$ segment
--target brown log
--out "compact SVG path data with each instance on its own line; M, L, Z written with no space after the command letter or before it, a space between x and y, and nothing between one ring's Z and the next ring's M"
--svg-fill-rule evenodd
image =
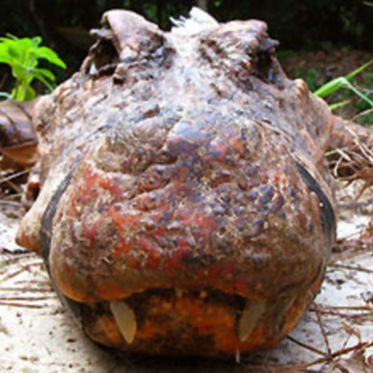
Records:
M35 164L37 160L37 138L32 123L32 111L38 99L32 100L34 101L19 102L8 100L0 102L0 152L3 157L2 165L7 164L14 163L19 166L24 167L29 167Z

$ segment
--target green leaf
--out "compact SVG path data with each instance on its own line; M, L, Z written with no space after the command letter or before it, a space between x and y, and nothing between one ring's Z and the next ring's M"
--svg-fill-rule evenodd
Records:
M19 38L18 38L12 34L10 33L6 33L6 37L9 39L15 40L19 40Z
M18 38L8 33L7 37L0 38L0 63L5 63L9 65L11 69L12 75L15 79L15 84L11 96L17 100L27 100L35 97L36 93L31 86L32 81L36 79L40 80L50 90L54 89L50 81L55 81L56 77L50 70L43 68L37 68L40 59L45 59L50 63L65 69L66 65L53 50L44 46L40 46L42 42L42 38L38 36L31 38Z
M35 72L34 77L35 75L35 78L42 82L51 92L53 89L53 87L48 81L41 73Z
M24 75L27 74L28 71L27 66L25 66L19 63L18 61L14 60L13 62L12 60L11 70L12 68L12 73L13 77L19 80L23 79Z
M25 93L23 88L21 87L19 87L12 90L12 95L15 100L20 101L24 101L25 99Z
M371 60L366 63L347 75L346 77L340 77L333 80L325 84L313 93L317 96L323 98L339 89L345 82L349 80L371 65L373 64L373 60Z
M352 72L346 76L346 79L350 80L353 77L358 74L362 71L368 67L373 64L373 59L372 59Z
M9 64L11 62L11 58L9 54L7 46L3 44L0 44L0 63L5 63Z
M15 100L20 101L32 100L33 99L37 96L35 91L30 85L24 84L17 88L12 91L12 94Z
M36 48L40 45L42 41L42 37L38 36L33 38L32 39L34 47L35 48Z
M371 100L365 95L361 92L355 87L347 80L344 83L344 85L346 85L348 89L352 90L353 92L363 100L366 102L373 108L373 101Z
M48 79L52 81L55 81L56 79L55 75L49 70L41 68L36 68L38 69L34 69L34 74L36 73L40 74L44 76Z
M26 100L32 100L37 97L36 91L30 86L29 85L26 89L25 101Z
M22 84L26 86L30 85L33 80L35 77L35 76L34 72L26 74L25 75L23 81L22 79Z
M60 59L56 52L47 47L40 47L39 49L38 47L36 54L39 58L43 58L48 60L49 62L54 64L62 68L66 68L66 64Z
M328 152L324 153L324 157L328 157L337 153L337 150L334 149Z
M350 100L346 100L335 104L330 105L329 108L332 111L336 109L347 105L351 103L351 101Z
M339 77L325 84L313 93L317 96L322 98L334 92L339 89L342 85L343 83L343 79L345 79L346 78Z

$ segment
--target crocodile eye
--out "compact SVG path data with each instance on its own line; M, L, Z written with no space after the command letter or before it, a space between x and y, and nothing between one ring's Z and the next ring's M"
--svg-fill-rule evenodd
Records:
M239 82L249 86L251 77L253 76L267 83L279 83L284 76L276 57L276 48L279 43L275 40L269 38L267 32L267 26L264 22L253 20L248 21L232 21L211 32L205 37L201 38L201 44L200 51L202 58L207 59L213 68L216 68L231 77L236 77Z
M273 83L275 82L275 79L277 60L275 57L276 51L275 46L276 48L277 42L270 39L267 42L272 44L263 50L259 50L253 61L253 75L254 75L263 80Z
M118 53L111 40L107 40L103 39L97 45L94 52L94 59L93 63L97 70L101 69L103 67L113 63L118 63L119 59Z
M163 33L159 30L157 26L147 21L142 17L133 13L126 11L113 10L105 13L102 19L102 28L92 30L91 33L98 41L91 47L89 55L83 64L81 71L94 77L113 74L117 67L121 63L130 66L137 62L145 61L146 59L157 58L157 51L161 50L164 43Z
M113 44L112 40L111 31L103 29L101 30L92 30L91 34L99 40L91 47L89 55L83 66L83 72L92 76L99 76L112 74L114 72L115 68L119 62L119 55L117 50Z

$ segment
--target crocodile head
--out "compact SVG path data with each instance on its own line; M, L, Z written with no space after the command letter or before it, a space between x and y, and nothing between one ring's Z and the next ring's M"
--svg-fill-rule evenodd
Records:
M254 20L220 24L198 9L193 9L191 18L170 32L164 32L138 15L125 11L110 11L103 16L101 29L92 31L97 39L80 71L40 101L33 117L39 140L41 190L35 202L22 221L18 234L20 244L43 255L56 290L71 309L87 334L97 342L129 352L159 355L231 355L237 351L249 352L274 346L294 327L320 287L335 234L332 191L323 165L323 153L329 141L331 115L326 105L311 94L303 80L290 81L283 73L276 57L276 42L268 37L265 23Z

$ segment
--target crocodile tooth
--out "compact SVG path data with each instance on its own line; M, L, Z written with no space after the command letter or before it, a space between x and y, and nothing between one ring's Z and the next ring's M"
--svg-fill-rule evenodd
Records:
M246 304L238 323L238 336L241 342L245 342L249 337L252 333L259 321L264 312L266 307L266 303L261 301L247 300Z
M128 344L132 344L135 338L137 327L136 317L134 311L128 306L126 302L122 301L110 301L110 307L115 319L118 326L123 337Z

